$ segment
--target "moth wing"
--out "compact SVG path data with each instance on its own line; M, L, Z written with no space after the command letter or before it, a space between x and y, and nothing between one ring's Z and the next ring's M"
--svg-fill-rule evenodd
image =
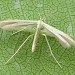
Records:
M70 45L75 46L75 42L70 36L63 32L51 26L49 26L49 28L56 32L69 43Z
M66 48L67 47L68 48L72 46L69 44L70 43L65 40L67 39L64 39L61 35L56 32L54 32L56 31L52 29L54 28L52 28L47 24L43 22L42 21L42 26L46 29L57 39L58 39L62 46L64 46Z
M0 21L0 28L7 30L9 30L19 28L28 26L32 25L31 26L35 24L37 25L37 21L35 20L36 21L32 20L3 20L5 21Z
M68 40L66 41L70 43L68 44L72 44L70 45L75 46L75 42L70 36L65 33L61 31L56 29L57 33L62 36L65 40ZM53 30L54 30L54 29L53 28Z

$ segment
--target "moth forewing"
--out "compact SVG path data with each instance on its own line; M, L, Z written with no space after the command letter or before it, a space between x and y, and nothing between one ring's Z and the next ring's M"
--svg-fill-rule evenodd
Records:
M71 37L66 34L62 35L63 34L59 34L66 40L67 40L67 41L70 45L75 46L75 42Z
M55 29L55 33L56 32L62 36L66 41L67 39L67 43L68 42L73 46L75 46L75 41L69 36L65 33L51 26L53 29L54 31Z
M14 19L16 20L9 19L11 20L6 20L0 21L0 24L6 24L19 23L35 23L36 25L37 21L38 20L20 20Z
M15 24L11 24L1 27L1 28L5 30L12 30L16 29L17 31L17 27L19 29L20 28L24 28L28 26L28 27L34 24L32 23L25 23L27 24L23 23L13 23Z
M66 41L67 40L63 38L63 37L53 30L53 28L52 28L47 24L43 22L42 23L43 27L47 29L52 35L53 33L53 36L57 39L58 39L62 46L67 47L71 47L71 45Z
M57 33L69 43L70 45L75 46L75 42L70 36L63 32L47 24L44 25L48 25L49 28L47 29L52 29L52 31L55 31Z
M0 28L7 30L9 30L13 29L13 30L17 28L23 27L31 25L36 25L38 21L34 20L36 21L32 20L3 20L5 21L0 21Z

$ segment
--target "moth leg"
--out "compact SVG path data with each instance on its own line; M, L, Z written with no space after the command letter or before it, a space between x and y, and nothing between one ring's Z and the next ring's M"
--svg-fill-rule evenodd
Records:
M53 53L50 45L47 37L45 34L41 34L44 36L45 36L46 41L49 48L51 54L54 59L59 66L59 67L63 68L62 67L58 61L55 57Z
M25 28L22 29L15 32L10 36L12 36L24 30Z
M32 52L36 51L35 50L36 44L38 40L41 29L41 19L40 19L37 24L36 32L35 33L32 45Z
M18 52L27 41L31 36L34 36L32 35L34 34L30 35L27 37L17 50L8 60L5 64L7 64Z

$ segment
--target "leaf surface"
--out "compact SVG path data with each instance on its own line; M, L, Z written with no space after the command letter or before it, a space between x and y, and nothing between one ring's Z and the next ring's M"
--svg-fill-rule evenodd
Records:
M50 44L53 52L55 56L61 65L62 67L62 69L60 68L53 58L49 52L49 48L48 47L45 39L44 36L40 36L40 37L37 44L36 51L33 53L32 54L31 49L33 38L32 36L24 45L21 49L15 56L15 57L11 59L9 63L6 65L3 64L14 54L14 53L26 38L33 33L25 32L24 31L12 36L11 37L12 32L16 32L14 31L10 31L2 30L1 28L0 33L0 75L75 75L75 48L73 47L69 49L67 49L63 48L60 44L55 38L49 37L48 38ZM53 26L63 31L72 37L75 38L75 0L0 0L0 20L11 19L17 19L34 20L39 20L41 16L45 22L48 24Z

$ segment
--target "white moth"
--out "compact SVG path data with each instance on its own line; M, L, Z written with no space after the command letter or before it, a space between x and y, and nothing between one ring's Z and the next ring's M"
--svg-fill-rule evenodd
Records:
M72 46L75 46L75 41L69 36L63 32L45 23L40 19L41 20L8 20L0 21L0 28L7 30L19 29L20 30L14 33L13 34L13 35L23 30L31 32L35 32L34 38L32 46L32 52L36 51L35 50L36 44L38 40L39 34L40 34L44 35L48 45L50 52L54 59L60 67L61 67L61 66L53 54L49 43L46 35L55 37L58 41L59 39L59 41L63 47L68 48ZM33 37L33 33L31 36L30 34L27 38L26 40L25 38L25 40L20 46L17 50L12 56L5 64L7 64L11 58L12 59L15 55L17 52L18 54L18 52L21 48L32 35Z

